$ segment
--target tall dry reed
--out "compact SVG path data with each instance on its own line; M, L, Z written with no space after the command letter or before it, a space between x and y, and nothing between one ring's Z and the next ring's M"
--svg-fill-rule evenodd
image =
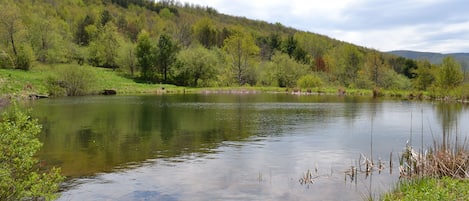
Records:
M467 147L467 139L461 144L459 144L456 139L454 143L439 143L435 141L433 146L426 151L416 151L409 145L406 146L406 150L402 154L400 158L400 178L427 177L439 178L443 177L464 178L469 178L469 150Z

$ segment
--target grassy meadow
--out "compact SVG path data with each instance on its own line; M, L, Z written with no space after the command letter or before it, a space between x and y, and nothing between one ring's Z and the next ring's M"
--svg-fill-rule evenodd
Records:
M62 68L85 68L94 79L87 85L87 94L91 95L100 93L105 89L109 89L116 90L118 94L134 94L172 92L178 93L183 92L184 88L165 84L155 84L139 83L125 75L111 69L90 67L86 65L82 66L70 64L62 64L58 65L38 65L28 71L9 69L0 69L0 97L4 97L17 98L21 99L26 98L31 94L50 95L50 87L48 83L49 79L60 76Z

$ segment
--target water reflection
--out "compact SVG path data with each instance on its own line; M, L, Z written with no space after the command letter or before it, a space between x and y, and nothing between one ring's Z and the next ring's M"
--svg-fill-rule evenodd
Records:
M359 200L369 191L378 193L391 188L398 175L381 174L373 173L373 182L361 174L354 183L344 182L345 171L352 166L359 167L357 163L361 154L385 161L389 160L390 152L394 153L394 160L397 165L397 156L411 136L409 130L419 130L420 125L414 122L429 122L422 131L425 145L433 144L430 129L435 125L440 125L446 111L454 115L453 122L463 122L469 120L467 108L461 106L458 112L448 111L428 103L375 99L359 97L295 96L280 94L252 95L187 95L111 97L85 97L69 99L53 99L36 102L33 106L45 129L40 138L44 145L39 157L48 164L61 166L65 175L75 178L70 184L80 184L63 193L62 200L119 200L138 199L143 196L149 199L176 200ZM299 180L305 172L316 169L319 176L312 185L302 186ZM469 130L468 125L457 124L463 130ZM423 111L421 115L411 115Z
M86 100L53 100L45 101L43 105L39 104L34 108L35 113L40 119L45 128L41 138L44 143L44 147L40 154L52 165L61 165L64 173L68 176L78 176L91 175L97 172L110 171L117 166L124 165L129 162L141 161L157 157L171 157L186 153L201 151L218 146L217 143L228 140L238 140L251 135L247 129L251 123L243 119L247 115L242 107L235 110L220 111L216 108L201 108L185 105L181 103L180 97L166 96L156 97L144 96L142 97L122 97L112 100L100 97L80 98ZM79 105L75 102L85 102Z
M442 134L442 141L441 143L444 150L449 144L447 143L455 143L450 140L454 138L457 142L457 135L459 127L458 125L459 119L463 110L464 105L462 104L437 103L436 105L435 103L437 117L440 122L441 126Z

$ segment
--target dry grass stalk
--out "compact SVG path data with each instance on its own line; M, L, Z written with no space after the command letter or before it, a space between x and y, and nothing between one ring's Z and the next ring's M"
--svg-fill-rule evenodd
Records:
M444 145L438 145L435 143L433 148L426 152L416 152L410 145L406 145L406 149L402 155L400 161L400 178L425 177L434 177L438 178L442 177L465 178L469 178L469 151L465 145L452 147L454 146L450 144Z
M300 184L304 185L309 184L313 184L313 179L317 178L312 176L312 172L310 170L306 170L308 171L300 178L300 181L299 179Z
M385 162L383 162L381 158L378 159L378 163L376 166L373 161L374 160L372 160L368 158L363 154L361 154L358 161L357 167L353 166L353 165L343 173L345 173L345 178L346 182L348 176L352 181L356 181L357 177L361 174L365 174L366 178L367 177L371 175L373 171L377 171L380 175L382 171L386 169ZM392 163L390 159L389 165L390 163L390 167L392 167ZM392 152L390 155L392 159ZM392 171L389 172L392 173Z
M312 171L308 169L306 173L305 172L299 180L300 185L313 184L316 179L322 176L322 177L326 177L329 175L319 175L318 170L317 164L316 163L314 177ZM331 169L331 173L332 175L332 171Z

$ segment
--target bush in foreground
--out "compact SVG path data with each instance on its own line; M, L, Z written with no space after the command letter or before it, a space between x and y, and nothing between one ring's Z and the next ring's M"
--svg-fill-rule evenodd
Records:
M41 198L48 200L54 199L59 188L59 184L63 179L59 169L54 168L48 172L40 172L38 165L38 161L33 157L42 145L36 137L41 130L41 126L39 125L37 120L20 111L15 105L13 110L9 113L5 112L0 120L0 200L16 200L29 199L33 200Z

